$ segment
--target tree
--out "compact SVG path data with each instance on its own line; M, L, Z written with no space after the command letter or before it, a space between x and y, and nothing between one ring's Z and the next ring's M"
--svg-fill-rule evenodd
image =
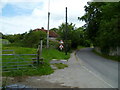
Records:
M53 28L49 30L56 32L57 34L58 30L57 28Z
M46 33L41 31L31 31L31 29L27 35L25 35L23 42L25 46L32 47L37 47L37 46L40 42L40 40L45 40L46 38Z
M15 41L15 39L14 35L4 35L4 39L6 39L12 43L16 42Z
M69 40L71 36L70 35L72 30L75 30L75 25L73 23L69 24L67 24L67 34L65 32L66 32L66 24L63 23L59 26L58 31L59 36L60 34L60 39L61 37L64 41L66 36L67 35L67 39Z
M119 46L120 46L120 33L119 35L120 31L119 29L120 25L120 15L119 11L120 7L120 1L119 3L115 3L116 2L112 3L107 3L103 8L102 6L102 10L103 16L101 21L99 30L97 40L98 40L102 41L99 43L99 45L101 48L104 54L105 51L106 54L109 53L110 48L115 48ZM106 52L105 50L106 48Z
M96 44L97 43L95 38L97 35L97 33L99 29L100 21L102 17L100 16L102 15L101 12L101 7L105 4L102 2L100 3L95 2L89 3L88 2L88 6L85 6L85 11L86 11L85 15L80 18L80 17L77 19L85 21L87 23L85 25L88 37L92 42L95 46Z
M86 22L85 27L85 28L88 38L90 38L90 39L94 45L95 46L96 46L100 47L102 52L106 54L108 54L111 47L112 48L117 48L115 47L120 46L120 33L119 35L120 31L119 29L120 25L120 12L119 14L120 6L120 2L116 3L117 2L112 3L108 2L101 2L103 3L99 2L100 3L96 2L91 2L93 3L88 3L88 6L85 6L85 10L86 12L84 16L77 18L80 20L82 20Z
M67 39L69 44L69 48L73 47L71 48L77 48L78 45L85 46L89 46L89 43L85 40L87 40L86 37L85 33L86 35L86 33L82 27L78 28L75 27L75 24L71 24L73 23L67 25L68 32L67 33ZM59 34L61 39L65 40L66 37L65 28L66 27L64 23L63 23L59 26L58 31Z

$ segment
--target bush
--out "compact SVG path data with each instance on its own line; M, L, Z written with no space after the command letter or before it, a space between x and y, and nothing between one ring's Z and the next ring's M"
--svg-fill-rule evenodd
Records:
M2 39L2 43L3 45L7 45L11 43L6 39Z
M40 45L40 40L44 40L42 41L45 42L44 41L46 38L46 33L41 31L31 31L26 35L25 36L22 42L23 42L24 46L31 47L37 47L38 45L39 43ZM44 44L44 43L43 43L43 44Z
M52 41L50 40L49 42L50 48L54 48L58 49L59 47L59 43L56 41Z

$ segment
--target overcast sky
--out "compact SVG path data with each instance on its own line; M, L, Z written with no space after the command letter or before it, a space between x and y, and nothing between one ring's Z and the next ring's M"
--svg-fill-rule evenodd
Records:
M44 27L46 30L47 28L47 22L48 4L49 0L2 0L0 3L0 25L3 27L0 27L0 32L2 32L4 34L14 34L23 33L30 30L30 29L34 29ZM78 20L77 18L83 15L84 15L84 6L88 4L86 3L91 0L50 0L50 8L49 10L51 14L50 15L50 29L55 27L58 28L61 24L65 22L65 8L67 5L68 9L68 22L76 25L76 27L80 27L84 25L84 22Z

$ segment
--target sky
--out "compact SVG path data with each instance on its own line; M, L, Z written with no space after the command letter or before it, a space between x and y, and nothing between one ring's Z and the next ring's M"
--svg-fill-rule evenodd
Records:
M0 32L2 32L4 34L17 34L27 32L31 29L34 29L44 27L46 30L47 28L48 16L48 10L50 13L50 29L55 27L56 28L61 25L61 24L65 22L65 7L69 8L68 9L68 23L72 23L75 24L76 27L80 27L84 25L85 23L86 22L79 21L78 18L79 17L83 16L85 12L84 10L84 6L88 4L86 3L91 0L1 0L0 3Z

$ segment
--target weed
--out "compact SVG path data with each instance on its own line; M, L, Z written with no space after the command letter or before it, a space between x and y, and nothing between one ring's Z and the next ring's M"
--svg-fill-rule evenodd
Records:
M64 69L65 67L69 67L67 66L69 65L60 63L56 63L52 65L56 66L58 69Z

